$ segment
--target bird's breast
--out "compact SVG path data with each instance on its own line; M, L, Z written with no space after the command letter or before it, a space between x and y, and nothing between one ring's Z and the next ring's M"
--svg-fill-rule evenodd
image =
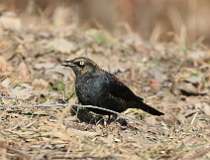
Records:
M94 75L87 75L82 77L77 80L76 81L76 88L75 86L77 96L80 102L83 104L97 105L99 103L98 101L102 98L104 97L107 92L106 84L107 84L106 78L102 76Z

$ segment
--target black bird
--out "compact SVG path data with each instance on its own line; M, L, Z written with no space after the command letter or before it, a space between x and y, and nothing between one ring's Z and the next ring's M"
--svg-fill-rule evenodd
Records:
M65 60L61 65L72 68L76 76L75 84L75 88L76 94L80 103L84 105L89 105L98 106L103 108L112 110L118 112L122 112L129 108L137 108L156 116L165 115L161 112L144 103L142 98L137 96L125 85L112 74L107 72L102 69L94 62L90 59L83 57L79 57L72 60ZM107 115L111 115L114 114L109 112L96 109L91 109L87 109L98 114Z

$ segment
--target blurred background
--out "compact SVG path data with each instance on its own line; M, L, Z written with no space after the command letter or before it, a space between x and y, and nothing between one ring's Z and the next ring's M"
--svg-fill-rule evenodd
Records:
M85 27L103 28L115 34L121 28L137 33L143 39L151 41L183 41L188 43L203 42L208 45L210 41L210 34L209 30L210 26L210 21L209 17L210 13L210 0L159 0L113 0L59 0L61 1L53 0L0 0L0 6L1 20L3 16L11 17L20 16L22 17L21 21L27 20L37 17L47 19L49 23L51 23L57 26L66 25L73 23L81 27ZM40 24L40 19L36 21Z

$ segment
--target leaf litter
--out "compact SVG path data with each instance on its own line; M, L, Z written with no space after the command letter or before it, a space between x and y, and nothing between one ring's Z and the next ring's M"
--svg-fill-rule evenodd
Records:
M177 43L167 44L157 44L151 45L142 41L132 33L120 34L115 37L101 29L85 31L79 28L69 27L68 31L61 27L54 29L50 26L31 28L19 24L16 16L14 20L18 27L8 28L4 24L0 38L0 81L1 96L0 101L0 153L1 159L111 159L209 159L210 119L210 100L209 96L210 86L210 66L209 61L210 57L208 49L203 48L189 49L183 53ZM131 109L122 114L130 118L127 127L123 127L117 123L112 123L108 125L95 124L80 122L70 112L71 105L64 107L55 104L68 101L70 105L77 103L74 91L74 76L72 71L63 68L59 65L62 60L74 58L78 56L87 56L91 58L108 71L114 73L136 93L144 97L146 102L166 113L164 117L154 117L135 109ZM13 19L2 19L8 23Z

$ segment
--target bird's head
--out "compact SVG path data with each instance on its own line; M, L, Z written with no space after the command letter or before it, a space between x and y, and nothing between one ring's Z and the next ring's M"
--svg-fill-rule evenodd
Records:
M65 60L62 64L63 66L72 68L72 69L74 72L76 76L80 76L86 73L90 73L95 71L99 68L95 62L87 58L83 57L79 57L71 60Z

